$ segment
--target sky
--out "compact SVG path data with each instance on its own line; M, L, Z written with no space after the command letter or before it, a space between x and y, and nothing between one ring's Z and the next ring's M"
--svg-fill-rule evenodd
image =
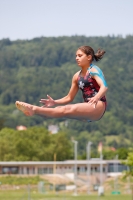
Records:
M47 37L70 36L78 35L91 36L103 36L112 35L116 36L120 35L125 38L128 35L133 35L133 0L0 0L0 40L5 38L9 38L11 40L26 40L30 40L34 38L41 37Z

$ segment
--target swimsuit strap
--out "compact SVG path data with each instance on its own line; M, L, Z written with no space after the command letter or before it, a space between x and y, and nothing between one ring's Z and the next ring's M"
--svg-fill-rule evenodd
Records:
M90 73L91 68L94 66L91 62L89 69L88 67L89 75Z
M103 73L100 68L95 65L91 63L89 68L88 69L90 75L93 76L97 76L102 80L105 87L107 87L107 84L105 79ZM93 66L97 71L98 72L92 72L90 71Z

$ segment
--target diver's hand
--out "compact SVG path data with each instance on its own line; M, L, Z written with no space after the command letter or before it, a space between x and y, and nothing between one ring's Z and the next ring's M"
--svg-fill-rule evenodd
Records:
M47 94L48 99L41 99L39 102L45 105L41 106L43 107L51 107L55 105L55 103L54 99L53 99L48 95Z
M92 105L93 105L94 108L96 108L97 102L98 104L99 98L95 96L91 98L88 98L89 101L87 102Z

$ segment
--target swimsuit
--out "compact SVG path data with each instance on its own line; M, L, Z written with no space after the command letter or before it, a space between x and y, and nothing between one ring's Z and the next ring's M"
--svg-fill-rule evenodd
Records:
M95 75L99 76L102 80L105 86L107 86L106 82L104 78L104 76L101 70L96 66L92 64L91 64L85 76L83 78L81 75L81 70L78 77L78 86L79 88L82 92L83 97L84 101L84 102L88 102L89 101L88 98L91 98L95 96L98 92L100 88L100 87L96 81L91 75ZM105 111L106 109L106 97L104 96L99 100L105 102ZM90 70L93 66L97 71L97 73L93 72L90 71ZM104 110L104 112L103 115L105 112Z

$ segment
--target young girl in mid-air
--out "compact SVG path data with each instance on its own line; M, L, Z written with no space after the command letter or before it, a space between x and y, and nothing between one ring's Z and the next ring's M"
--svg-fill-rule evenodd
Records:
M105 51L99 49L95 54L93 49L89 46L82 46L77 49L76 54L76 59L77 65L82 69L73 75L71 87L67 95L64 97L60 99L55 100L47 94L47 99L41 99L40 102L44 105L41 107L29 104L24 102L18 101L16 101L16 107L20 110L26 115L28 116L39 115L50 118L71 118L86 121L96 121L100 119L101 119L105 112L106 108L106 99L105 95L107 91L108 87L101 69L92 63L95 59L95 61L99 61L103 56L105 52ZM79 89L82 91L84 101L83 103L69 104L69 103L73 101ZM54 107L51 106L56 106Z

